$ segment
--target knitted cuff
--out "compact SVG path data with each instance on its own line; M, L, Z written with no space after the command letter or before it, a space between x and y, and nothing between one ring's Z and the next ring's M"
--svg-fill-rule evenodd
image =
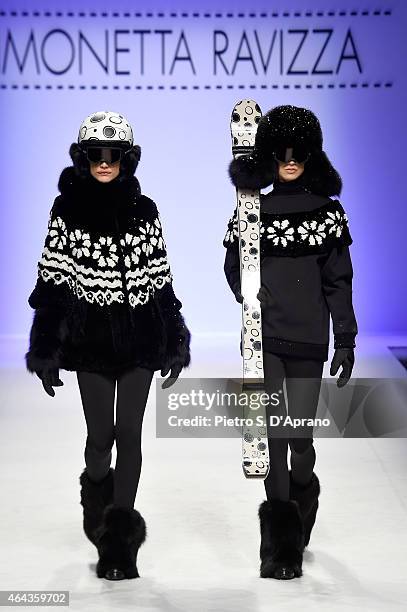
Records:
M340 333L334 334L334 349L345 348L355 348L356 344L355 343L355 338L356 334L351 332L347 333Z

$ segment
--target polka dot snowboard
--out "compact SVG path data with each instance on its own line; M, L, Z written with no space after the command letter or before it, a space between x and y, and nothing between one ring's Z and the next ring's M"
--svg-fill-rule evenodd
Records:
M256 190L236 189L239 236L241 291L243 297L242 312L243 393L246 393L248 406L243 408L245 422L242 433L243 469L246 478L266 478L269 470L269 453L267 433L266 411L264 406L254 409L250 408L250 395L255 392L259 393L264 392L264 387L261 310L257 295L261 285L260 268L260 191ZM242 100L236 104L233 110L231 120L232 151L234 158L252 153L258 124L261 117L261 111L258 104L252 100ZM257 407L260 402L252 403Z

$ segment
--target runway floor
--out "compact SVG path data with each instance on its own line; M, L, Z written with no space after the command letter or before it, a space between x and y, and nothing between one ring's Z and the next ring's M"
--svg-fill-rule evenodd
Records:
M407 442L406 438L316 439L317 471L321 484L320 507L309 550L305 551L302 578L288 581L259 579L259 532L257 509L264 497L263 483L245 481L240 468L240 439L168 439L155 436L155 384L151 389L143 431L143 469L135 506L147 522L148 537L139 554L140 579L114 582L95 578L96 551L83 534L78 477L84 466L83 455L86 431L75 373L61 372L64 385L53 399L46 396L38 379L25 372L21 357L26 349L23 340L3 339L1 352L0 537L0 590L62 590L70 592L70 608L81 612L119 610L182 612L258 612L274 610L391 611L407 609ZM201 337L194 339L194 359L187 377L240 376L240 362L236 338L217 338ZM407 338L359 337L353 377L407 377L407 371L388 346L407 346ZM324 375L330 374L328 361Z

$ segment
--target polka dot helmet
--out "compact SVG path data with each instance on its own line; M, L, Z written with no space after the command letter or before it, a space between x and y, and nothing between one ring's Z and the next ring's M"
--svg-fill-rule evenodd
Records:
M110 111L98 111L85 118L81 124L78 137L78 144L82 147L99 144L106 146L123 146L123 148L131 148L134 142L132 129L130 124L124 116L116 112Z

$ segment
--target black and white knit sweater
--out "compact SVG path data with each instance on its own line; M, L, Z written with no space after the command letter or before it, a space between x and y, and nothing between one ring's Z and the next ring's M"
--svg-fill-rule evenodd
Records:
M72 166L62 171L58 186L61 193L55 200L49 216L48 230L41 258L38 264L38 275L35 287L29 298L29 304L35 311L30 336L30 345L26 357L27 369L32 372L49 367L58 367L68 370L111 372L136 365L158 370L168 364L178 362L185 367L190 363L190 334L180 311L182 304L174 294L170 269L158 211L154 202L142 194L136 177L120 178L104 184L90 176L85 179L77 177Z
M350 235L347 216L340 201L310 193L301 178L285 183L277 182L269 194L261 196L260 217L261 283L269 289L272 302L266 307L262 307L263 347L265 351L324 361L328 360L329 336L329 320L332 316L335 348L354 347L358 329L352 303L352 285L353 271L349 249L352 239ZM237 208L231 216L223 243L227 250L224 268L228 283L234 293L240 290L240 271Z

